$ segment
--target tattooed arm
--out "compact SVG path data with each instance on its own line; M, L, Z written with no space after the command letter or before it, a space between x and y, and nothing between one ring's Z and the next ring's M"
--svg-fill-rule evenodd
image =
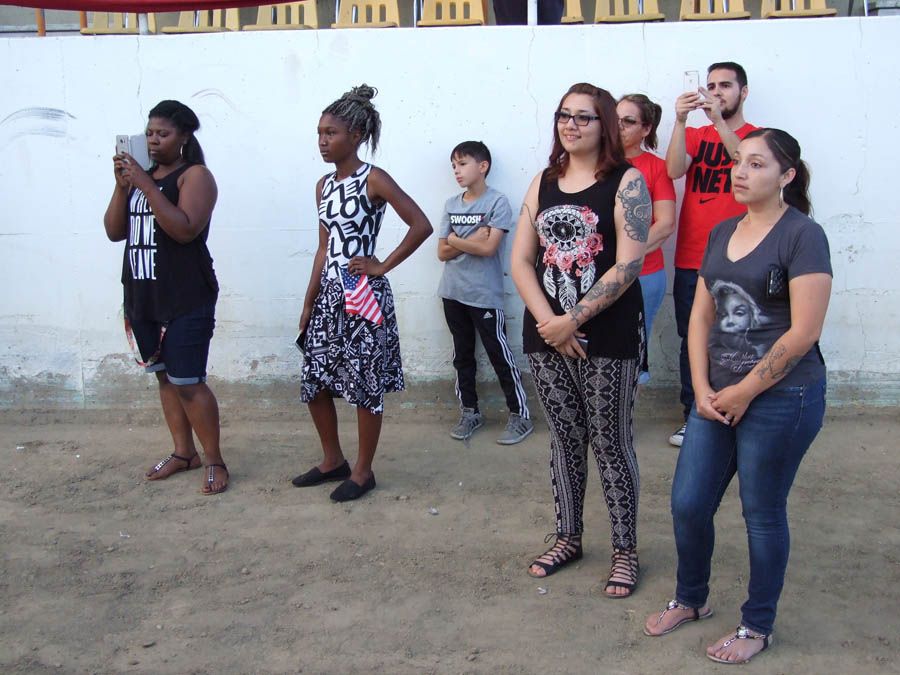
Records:
M791 301L791 326L773 345L751 372L747 374L741 382L720 391L713 396L712 405L734 425L738 423L753 399L788 375L820 337L830 296L832 280L830 275L823 273L812 273L792 278L788 284Z
M623 176L616 195L614 215L616 230L616 264L606 271L584 296L566 315L543 322L538 325L539 334L550 344L565 342L579 327L614 303L640 274L650 226L652 206L644 179L637 169L629 169Z

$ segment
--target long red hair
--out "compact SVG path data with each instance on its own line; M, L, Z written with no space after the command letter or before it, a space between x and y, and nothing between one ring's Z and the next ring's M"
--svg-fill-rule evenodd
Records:
M625 162L625 154L619 131L616 101L608 91L588 83L578 83L571 86L561 99L555 111L560 111L566 98L572 94L586 94L592 97L595 114L600 117L600 131L597 164L595 168L595 179L600 180L615 167ZM562 145L559 132L559 127L554 118L553 135L554 140L545 179L551 181L565 175L569 162L569 157Z

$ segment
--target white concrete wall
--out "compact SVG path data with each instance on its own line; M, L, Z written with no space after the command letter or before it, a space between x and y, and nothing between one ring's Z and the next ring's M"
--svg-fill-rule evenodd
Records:
M221 190L209 241L222 289L210 366L211 376L227 383L258 385L296 383L299 362L292 341L316 243L315 180L328 170L317 154L315 129L321 109L350 86L364 81L380 88L377 102L384 121L382 147L376 159L437 223L443 201L457 189L448 167L448 152L458 140L485 140L496 157L490 183L508 194L516 209L531 177L546 164L555 105L569 84L586 79L614 93L646 92L665 107L661 136L664 153L685 68L703 71L714 60L736 60L746 67L751 82L745 117L756 124L782 127L796 135L812 168L815 215L830 236L835 274L834 293L822 344L839 397L896 403L900 376L900 280L896 260L900 242L896 177L900 68L896 57L900 18L844 19L524 28L365 30L135 37L0 39L0 276L0 404L75 404L120 401L151 386L130 361L121 327L120 246L107 242L101 220L112 188L111 161L116 133L140 133L148 110L162 98L179 98L197 111L203 125L199 136ZM434 237L390 276L397 296L405 366L412 381L452 377L451 346L435 291L441 270ZM655 385L671 385L677 378L677 347L669 298L652 337L651 356ZM378 252L387 253L406 230L392 213L386 219ZM521 304L508 283L509 331L518 345Z

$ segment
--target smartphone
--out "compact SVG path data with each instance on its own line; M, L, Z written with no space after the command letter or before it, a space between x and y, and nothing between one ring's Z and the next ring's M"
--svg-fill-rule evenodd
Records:
M690 70L688 71L684 71L684 91L687 92L698 93L700 84L699 81L699 72L695 70Z
M305 354L306 330L299 332L294 342L296 347L300 352Z
M580 337L576 336L576 340L583 351L587 354L588 343L588 339L583 337Z
M149 169L151 165L145 134L140 134L136 135L116 135L116 154L127 153L133 157L141 167L145 170Z

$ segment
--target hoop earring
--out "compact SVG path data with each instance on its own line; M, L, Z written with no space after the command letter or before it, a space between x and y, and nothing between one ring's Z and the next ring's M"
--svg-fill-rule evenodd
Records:
M784 204L783 199L783 192L784 188L783 185L780 189L779 194L779 208L783 208Z

